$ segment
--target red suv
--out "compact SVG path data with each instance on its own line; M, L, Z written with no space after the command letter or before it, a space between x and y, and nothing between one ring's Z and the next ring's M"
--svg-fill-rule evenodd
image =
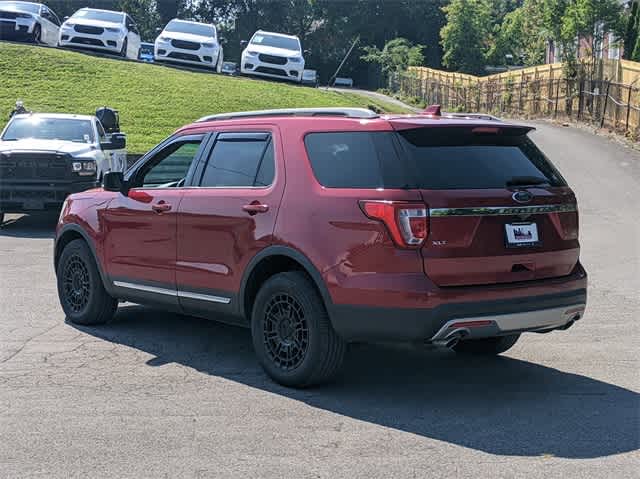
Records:
M577 198L559 173L527 135L531 128L480 115L379 116L365 109L324 109L234 113L207 117L181 129L144 156L125 173L106 173L103 188L70 195L61 212L55 243L55 266L61 304L70 322L95 325L110 320L121 300L249 326L258 360L271 377L284 385L300 387L327 381L340 368L348 341L414 341L449 347L460 353L499 354L512 347L522 333L567 329L585 313L587 276L579 261Z

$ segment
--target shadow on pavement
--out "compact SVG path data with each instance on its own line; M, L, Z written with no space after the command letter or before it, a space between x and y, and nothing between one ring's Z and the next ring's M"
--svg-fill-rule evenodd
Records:
M0 236L31 238L54 238L57 221L59 212L38 213L27 215L11 215L7 214L0 228Z
M282 387L269 380L258 365L253 352L249 331L219 323L157 311L139 306L121 306L113 323L100 327L79 329L98 338L135 348L156 356L146 363L150 366L178 363L206 374L222 377L253 387L298 400L315 407L364 421L497 455L541 456L548 455L569 458L597 458L639 449L639 395L632 391L587 377L507 357L469 360L447 351L432 351L377 345L355 345L350 348L343 371L337 381L330 385L308 390L293 390Z

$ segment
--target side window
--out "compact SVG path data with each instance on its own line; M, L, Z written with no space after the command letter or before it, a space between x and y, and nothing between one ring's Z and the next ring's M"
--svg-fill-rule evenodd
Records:
M329 133L310 133L305 138L305 145L314 174L321 185L330 188L403 188L407 181L405 170L403 165L400 161L394 147L392 133L386 132L341 132Z
M104 140L106 136L106 133L103 126L100 121L96 121L96 125L98 134L99 140L100 141Z
M50 12L50 20L57 26L61 26L61 23L59 19L55 13L51 11Z
M132 19L131 17L127 16L126 19L126 25L127 29L134 33L138 34L138 30L136 25Z
M160 187L179 187L184 185L184 181L201 145L202 138L196 138L172 143L153 156L136 174L132 186L149 188Z
M243 134L223 133L218 138L205 168L200 186L207 187L243 187L268 186L273 182L275 174L275 166L273 145L269 134Z

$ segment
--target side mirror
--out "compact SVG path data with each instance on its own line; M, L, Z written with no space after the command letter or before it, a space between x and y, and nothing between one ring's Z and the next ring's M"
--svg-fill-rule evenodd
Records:
M66 22L70 17L71 16L65 16L63 17L63 21L64 21Z
M312 54L311 50L307 50L309 49L303 51L304 56L305 55L310 55Z
M223 45L227 43L227 41L225 37L218 37L218 43L221 45Z
M121 133L113 133L108 140L100 143L101 149L106 150L115 150L124 149L126 146L126 135Z
M122 172L116 171L110 171L105 173L103 177L103 187L105 191L118 192L122 192L126 195L124 185L125 187L124 175Z
M246 48L248 44L248 41L246 40L242 40L241 39L240 44L242 48Z
M160 33L161 33L163 29L159 27L156 27L154 30L155 32L159 34Z

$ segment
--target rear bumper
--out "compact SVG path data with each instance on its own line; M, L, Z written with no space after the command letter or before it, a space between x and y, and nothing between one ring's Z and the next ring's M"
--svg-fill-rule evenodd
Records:
M60 208L67 196L73 193L84 191L98 186L95 177L88 181L68 182L28 183L0 183L0 212L11 213L20 213L32 211L53 210Z
M464 329L461 334L468 339L503 335L529 331L540 332L566 328L569 324L583 316L587 300L587 275L579 264L573 274L567 277L551 280L531 282L531 287L521 284L512 286L449 288L443 293L450 301L440 301L434 308L389 308L354 305L332 304L329 309L333 326L342 337L348 340L375 341L440 341L451 335L457 329ZM457 324L474 321L471 325ZM478 300L479 295L488 298ZM452 289L457 290L455 294L451 294ZM540 294L544 289L547 294Z

